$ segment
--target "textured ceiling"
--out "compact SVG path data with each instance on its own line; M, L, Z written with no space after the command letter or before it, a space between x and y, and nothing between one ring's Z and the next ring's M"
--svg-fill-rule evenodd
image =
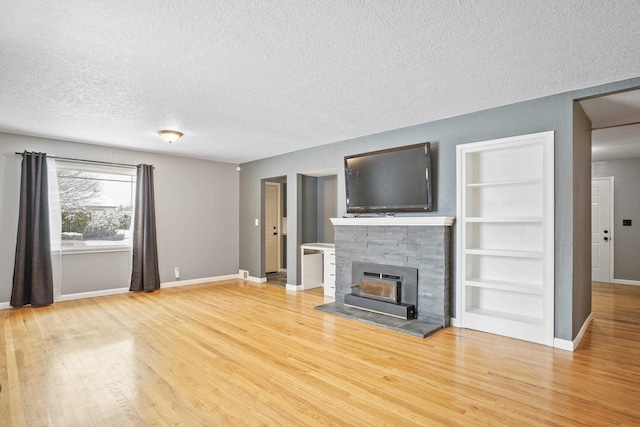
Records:
M0 130L10 132L240 163L296 150L571 90L640 76L640 2L634 1L523 1L502 0L380 1L317 0L313 1L113 0L105 3L82 0L4 0L0 17ZM169 146L155 132L167 128L181 130L186 136Z

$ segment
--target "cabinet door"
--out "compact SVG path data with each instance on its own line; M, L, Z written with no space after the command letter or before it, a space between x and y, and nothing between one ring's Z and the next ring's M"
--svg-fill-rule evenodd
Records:
M458 262L456 289L457 293L457 313L461 326L553 346L554 322L554 206L553 131L534 134L461 145L457 146L458 230L457 236Z

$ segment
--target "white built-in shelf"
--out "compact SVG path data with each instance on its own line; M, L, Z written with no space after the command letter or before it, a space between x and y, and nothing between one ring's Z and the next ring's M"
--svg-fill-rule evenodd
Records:
M481 249L475 248L473 249L466 249L466 255L477 255L492 256L503 257L524 258L543 259L543 252L539 251L529 251L511 250Z
M542 133L457 145L457 246L458 253L456 294L458 298L457 307L461 326L549 345L553 345L554 331L554 133Z
M481 188L485 187L508 186L515 186L537 184L542 184L544 180L540 179L523 179L525 180L502 181L489 182L469 183L465 184L469 188Z
M493 216L489 217L468 217L464 220L469 223L543 223L543 217L533 216L512 216L506 217Z
M542 295L543 289L541 285L537 284L517 282L505 281L480 278L469 278L465 282L466 286L500 290L536 295Z
M502 312L500 311L477 308L473 308L469 310L468 309L468 313L473 315L489 317L496 319L507 321L523 323L525 324L543 326L543 319L535 317Z

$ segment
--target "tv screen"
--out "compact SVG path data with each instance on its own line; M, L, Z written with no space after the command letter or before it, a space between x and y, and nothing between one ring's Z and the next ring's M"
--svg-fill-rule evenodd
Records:
M345 157L345 173L347 208L347 213L431 212L432 208L431 181L430 176L431 161L430 142L426 143L354 155Z

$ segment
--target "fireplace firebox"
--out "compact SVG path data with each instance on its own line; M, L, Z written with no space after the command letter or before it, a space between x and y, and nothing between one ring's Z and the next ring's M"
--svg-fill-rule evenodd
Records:
M352 262L352 279L351 294L345 294L345 305L390 316L406 319L414 319L418 316L416 310L417 304L418 269L414 268L404 267L371 263Z

